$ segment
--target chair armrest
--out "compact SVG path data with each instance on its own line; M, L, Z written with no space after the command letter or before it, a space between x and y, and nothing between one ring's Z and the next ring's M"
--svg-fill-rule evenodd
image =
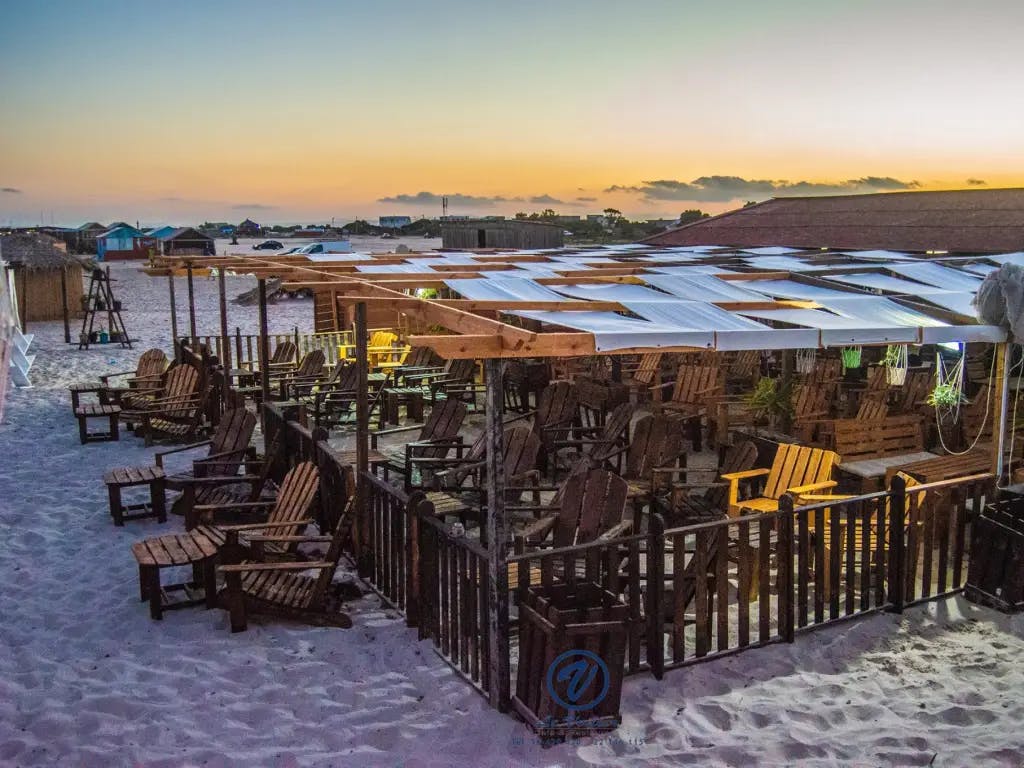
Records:
M223 475L219 476L213 476L182 478L178 481L184 485L203 486L213 486L247 482L252 483L262 480L261 476L251 475L240 475L226 476Z
M801 486L796 486L786 489L786 493L797 494L802 494L808 492L820 490L824 490L835 487L839 484L835 481L830 480L817 483L814 483Z
M553 528L557 520L557 516L552 515L538 519L524 528L514 537L528 543L532 543L543 539Z
M856 497L853 495L849 495L839 494L835 495L827 494L799 494L799 501L811 504L832 501L840 501Z
M313 519L306 518L285 522L273 522L242 524L226 525L219 525L215 527L220 530L226 532L242 532L252 530L257 530L288 527L292 526L305 525L315 522Z
M755 469L723 474L720 477L725 480L741 480L766 475L770 473L770 468L758 468Z
M257 571L301 571L313 569L320 570L331 567L336 567L336 563L324 561L311 561L307 562L265 563L249 563L222 565L218 566L218 570L223 573L241 573Z
M209 440L199 442L181 446L156 452L154 456L155 463L157 467L163 467L163 457L170 454L178 453L209 445L213 442ZM213 458L212 455L206 458Z
M279 535L273 536L258 535L254 536L246 536L245 540L251 542L260 542L297 543L328 543L333 540L333 536L321 535L312 536L296 535Z
M243 509L265 507L271 507L276 504L276 500L266 500L262 501L236 502L225 504L219 504L197 505L193 508L197 511L208 511L230 509Z

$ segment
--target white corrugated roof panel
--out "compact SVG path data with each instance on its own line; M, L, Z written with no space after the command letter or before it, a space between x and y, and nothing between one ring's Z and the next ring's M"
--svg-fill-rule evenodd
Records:
M546 287L531 280L520 278L502 278L484 279L453 279L444 281L447 286L466 299L485 300L533 301L572 301Z
M816 285L811 285L791 280L752 280L743 282L749 289L778 298L817 301L824 298L833 297L848 297L855 294L850 292Z
M566 295L589 300L622 302L626 300L643 301L678 301L678 297L663 293L641 285L626 283L604 283L596 284L562 285L552 286L553 290Z
M903 276L928 285L948 290L963 291L976 291L981 282L981 278L956 269L937 264L924 262L926 263L888 264L886 268Z
M883 291L898 294L914 294L923 287L921 283L881 274L868 273L845 275L828 275L828 280L870 289Z
M766 296L745 287L745 282L725 281L707 274L691 274L689 275L646 275L642 278L649 284L680 298L697 301L764 301Z

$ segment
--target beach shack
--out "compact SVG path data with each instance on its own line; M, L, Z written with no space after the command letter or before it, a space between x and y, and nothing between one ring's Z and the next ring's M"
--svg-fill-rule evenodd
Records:
M158 242L158 249L161 254L169 256L176 255L215 255L215 240L192 227L182 227L180 228L162 228L157 236Z
M463 221L445 221L442 226L442 247L446 249L490 249L497 248L518 249L559 248L564 246L564 231L562 225L530 220L501 220L482 219Z
M98 235L96 239L96 253L99 260L105 261L143 259L149 255L149 250L156 242L137 228L122 223Z
M31 234L14 234L0 238L0 263L13 272L13 281L19 318L23 327L27 321L47 321L63 319L65 305L72 316L81 316L81 298L83 294L82 265L78 260L69 255L50 238Z
M247 218L235 228L234 233L237 236L258 236L262 233L262 228L259 224L252 220Z
M95 254L97 245L96 241L98 236L106 232L109 228L97 222L87 222L74 230L75 234L74 242L72 246L75 252L82 253Z

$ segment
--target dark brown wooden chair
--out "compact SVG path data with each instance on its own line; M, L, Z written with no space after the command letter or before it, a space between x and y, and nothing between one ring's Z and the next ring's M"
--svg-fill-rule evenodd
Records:
M143 353L134 370L103 374L99 377L102 387L99 393L101 402L117 401L124 407L130 405L132 398L138 398L137 402L142 402L157 394L161 387L169 362L166 354L162 349L152 348ZM126 377L120 385L111 384L111 380Z
M727 448L711 482L689 482L689 473L696 471L688 468L680 468L679 472L688 479L683 482L672 482L671 504L667 522L670 527L684 526L726 517L728 512L729 490L729 483L716 479L724 474L744 472L754 468L758 457L758 447L751 441L743 441Z
M622 471L623 448L629 446L629 429L636 407L630 403L621 403L610 412L601 426L588 428L574 428L572 439L554 440L551 444L556 460L553 468L557 474L559 460L566 467L572 467L583 454L590 455L597 467L607 462L613 463L617 471ZM562 451L567 451L567 455L562 455Z
M193 365L181 364L170 369L159 397L147 401L138 408L122 410L121 419L134 426L136 433L144 437L147 446L152 444L154 438L161 437L184 439L197 433L201 425L206 398L210 388L203 385L201 373Z
M623 518L628 492L627 483L616 474L602 469L592 469L586 472L571 475L565 482L557 514L545 516L531 523L515 535L514 546L517 553L542 546L550 535L550 546L560 548L602 539L611 539L627 534L633 524Z
M709 441L714 439L714 419L709 415L716 412L716 403L725 396L725 378L723 369L717 365L680 366L676 380L658 386L662 389L672 388L671 398L660 404L660 409L666 412L686 419L689 435L695 451L702 450L702 421L706 420L709 433Z
M575 386L571 382L560 381L548 385L541 394L537 409L507 420L504 424L511 424L523 419L531 419L531 429L541 439L542 449L539 464L542 472L547 473L549 466L549 457L554 451L554 443L566 439L577 418L578 404L578 394Z
M167 488L180 490L189 478L216 475L234 475L238 473L249 449L249 444L256 425L256 415L243 408L236 408L224 412L210 439L157 452L154 457L156 467L164 468L164 461L167 456L204 447L208 449L206 456L192 461L192 471L167 476Z
M293 546L308 541L329 541L328 551L322 559L314 561L254 562L221 565L219 570L224 576L226 586L221 596L223 604L229 612L232 632L245 631L251 614L263 614L292 619L320 626L351 627L352 623L348 615L331 607L331 586L350 526L338 523L331 537L265 536L266 540L285 539L284 543ZM422 495L415 494L409 500L409 509L414 511L422 500ZM353 498L351 494L342 517L351 517ZM309 571L317 572L315 577L302 575Z
M417 438L396 450L383 451L390 459L383 465L386 472L395 471L403 475L406 488L424 482L417 463L419 459L429 460L423 463L423 471L430 471L430 460L443 459L454 451L457 458L463 451L463 442L459 433L467 412L467 405L456 399L442 401L433 407L424 425L412 425L381 430L371 431L371 447L377 451L379 439L418 430Z

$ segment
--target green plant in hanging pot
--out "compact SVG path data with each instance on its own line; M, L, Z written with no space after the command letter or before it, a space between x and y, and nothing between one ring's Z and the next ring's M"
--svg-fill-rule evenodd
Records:
M856 369L861 367L862 357L862 349L859 345L854 347L844 347L841 351L842 360L844 369Z
M745 397L744 402L749 408L755 420L772 426L776 426L780 418L790 417L793 411L791 387L780 383L778 379L764 377L758 381L753 391Z
M905 383L908 363L908 349L906 345L888 345L885 356L883 360L883 364L886 368L887 380L890 385L901 386Z
M938 408L954 409L968 402L960 388L952 383L942 383L937 385L928 396L926 401L928 405Z

